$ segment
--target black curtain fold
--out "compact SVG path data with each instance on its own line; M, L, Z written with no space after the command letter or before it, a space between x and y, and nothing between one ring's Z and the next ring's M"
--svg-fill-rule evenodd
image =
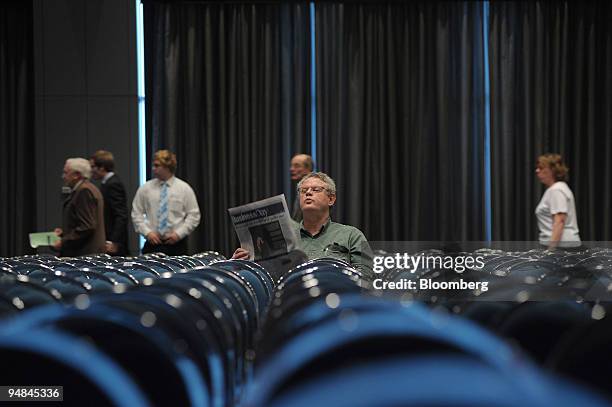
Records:
M548 152L557 152L563 155L570 169L569 184L575 195L579 228L582 240L612 240L612 169L610 164L612 153L612 7L609 2L521 2L491 1L490 8L489 48L490 52L493 240L536 240L538 234L534 210L544 190L534 175L535 161L538 155Z
M317 157L320 169L337 180L338 200L332 216L337 220L360 227L370 240L484 240L484 97L482 19L482 4L469 2L427 2L331 3L316 3L317 131Z
M0 171L5 177L4 182L0 183L0 237L0 256L7 257L32 253L28 240L28 234L36 229L36 187L33 161L34 141L33 41L32 39L33 19L32 3L25 1L0 1Z
M201 224L191 238L190 252L214 249L229 255L238 245L226 208L282 193L289 194L289 160L293 151L310 150L309 133L309 11L307 3L265 3L179 2L149 1L145 3L145 44L148 69L146 100L150 121L147 131L149 157L156 149L167 148L177 153L178 163L177 176L188 182L196 193L202 214Z

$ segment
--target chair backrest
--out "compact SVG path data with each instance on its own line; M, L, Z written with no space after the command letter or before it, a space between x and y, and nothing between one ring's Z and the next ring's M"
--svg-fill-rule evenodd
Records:
M65 392L63 396L64 403L71 405L90 405L92 401L101 405L132 406L147 406L151 403L128 373L123 370L116 362L86 342L68 334L42 329L31 329L26 334L0 335L0 359L6 368L0 369L0 382L17 385L48 384L51 377L59 381L53 384L64 386Z

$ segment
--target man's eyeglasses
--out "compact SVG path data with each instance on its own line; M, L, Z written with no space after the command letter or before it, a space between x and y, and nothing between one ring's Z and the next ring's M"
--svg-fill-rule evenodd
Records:
M313 187L304 187L298 188L298 192L302 194L306 194L309 190L312 190L313 193L320 193L326 190L327 190L327 188L320 186L317 186Z

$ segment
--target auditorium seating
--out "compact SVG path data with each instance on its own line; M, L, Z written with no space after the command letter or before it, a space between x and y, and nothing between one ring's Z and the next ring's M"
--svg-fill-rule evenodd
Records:
M519 252L479 249L486 263L483 269L452 273L434 268L386 271L381 276L389 281L428 279L439 281L488 281L489 290L461 294L439 291L402 290L397 292L373 290L370 279L343 261L332 259L311 260L299 265L275 281L276 272L251 261L229 260L214 252L172 257L158 253L128 259L98 255L72 259L41 255L0 260L0 358L3 362L0 383L64 385L64 402L83 405L306 406L524 406L605 406L612 402L609 380L612 370L611 328L607 298L612 276L612 250L588 249L573 253L553 253L542 250Z
M2 276L2 312L13 315L26 308L32 308L32 312L15 318L7 318L1 333L8 343L32 332L61 333L66 344L91 348L113 362L118 377L129 375L133 393L141 396L143 405L195 405L232 406L238 403L251 376L254 336L269 301L274 283L265 271L251 265L226 261L214 266L222 257L214 252L191 257L170 257L154 255L128 259L99 256L75 259L46 258L43 264L34 258L12 259L7 262L7 274ZM27 370L3 371L2 383L27 380ZM30 367L36 365L38 358L48 360L47 350L34 347L29 352ZM83 395L66 393L66 400L91 404ZM58 354L53 364L68 363ZM110 398L98 398L101 405L107 405ZM40 307L47 302L56 302L54 307ZM15 352L7 344L4 352Z

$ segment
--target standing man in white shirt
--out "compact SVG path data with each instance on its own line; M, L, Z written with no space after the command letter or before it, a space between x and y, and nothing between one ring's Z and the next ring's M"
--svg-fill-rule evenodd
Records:
M167 150L160 150L155 153L153 163L153 173L155 178L147 182L139 188L133 201L131 217L136 231L147 239L142 250L142 254L160 252L174 256L187 254L187 242L185 238L200 224L200 212L196 197L191 187L185 182L174 175L176 170L177 162L175 154Z

